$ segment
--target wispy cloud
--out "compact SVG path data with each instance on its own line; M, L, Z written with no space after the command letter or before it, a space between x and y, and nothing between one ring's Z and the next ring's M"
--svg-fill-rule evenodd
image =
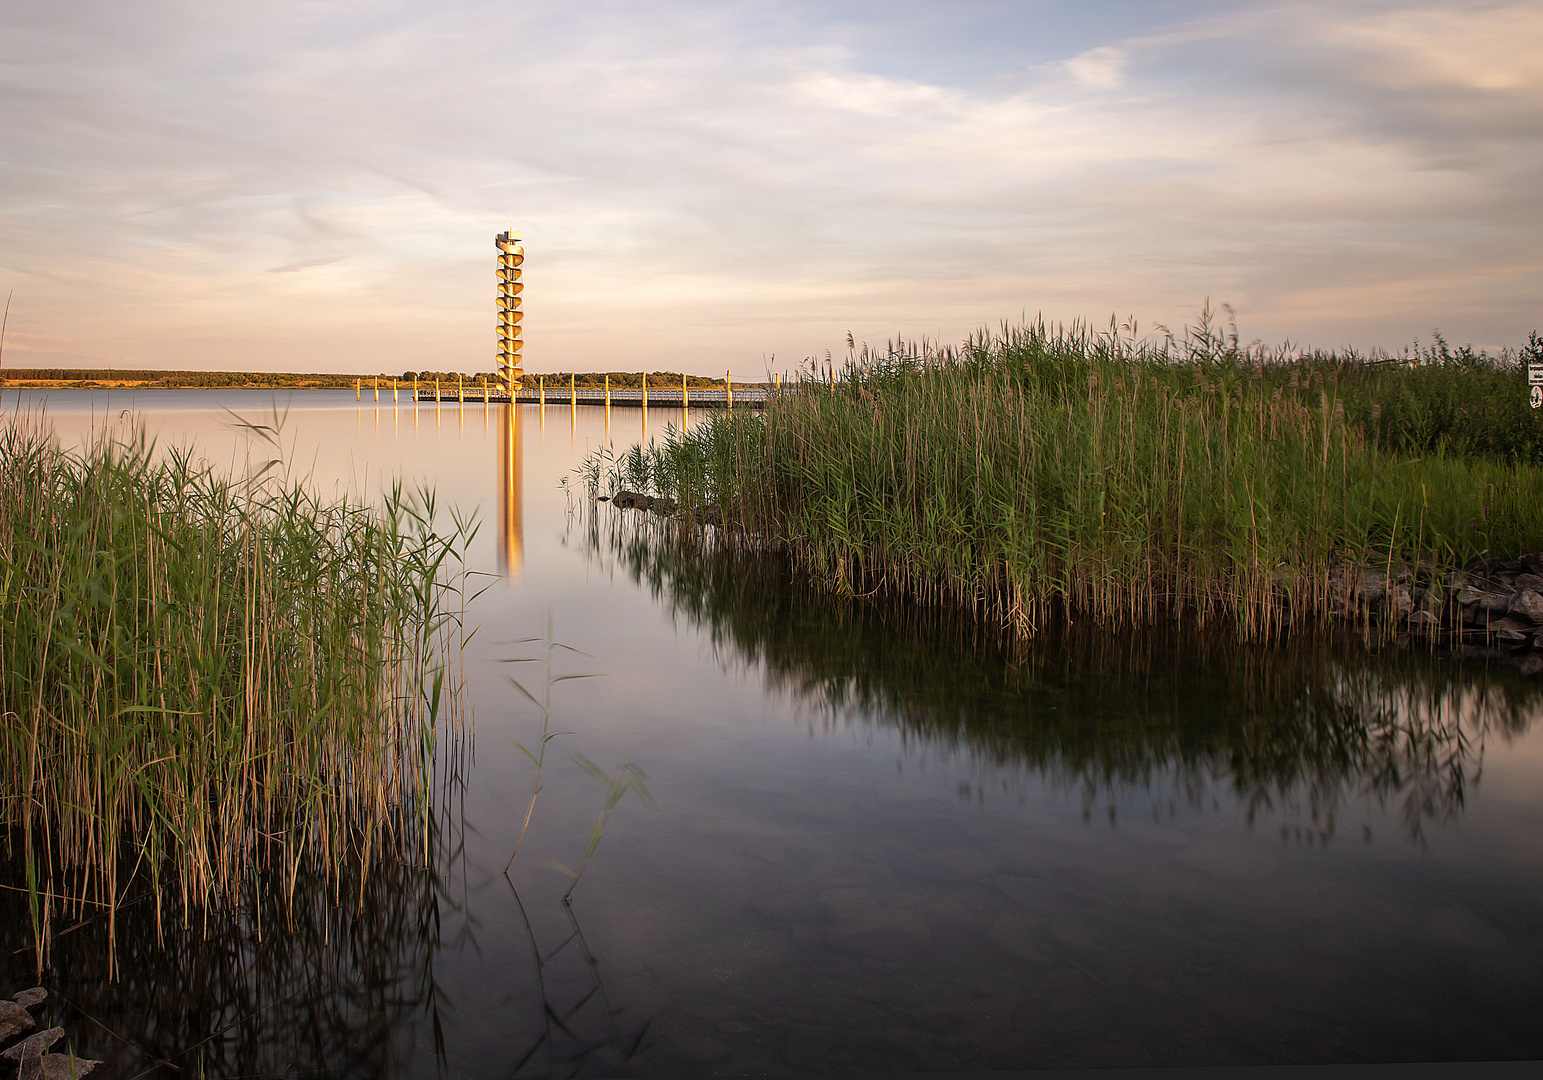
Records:
M70 334L70 363L126 354L138 363L349 369L492 366L490 234L511 224L526 231L531 366L677 366L754 371L770 353L788 359L838 346L845 332L951 336L1020 313L1181 321L1208 295L1235 303L1246 335L1393 346L1439 325L1453 338L1497 345L1524 337L1543 299L1539 175L1543 160L1543 16L1530 5L1218 5L1176 21L1147 20L1112 36L1080 22L1081 5L957 5L946 36L931 5L843 9L841 20L812 8L753 5L409 5L383 2L256 9L177 3L71 11L18 3L0 16L0 286L18 289L13 321L27 332Z

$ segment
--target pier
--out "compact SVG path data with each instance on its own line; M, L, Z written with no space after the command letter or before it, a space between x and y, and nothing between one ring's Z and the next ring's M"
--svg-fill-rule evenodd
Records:
M470 385L459 383L454 385L418 383L414 387L413 400L420 402L475 404L529 404L551 406L573 405L648 408L705 408L760 407L765 405L771 388L765 386L695 387L658 386L622 388L526 385L512 389L487 382Z

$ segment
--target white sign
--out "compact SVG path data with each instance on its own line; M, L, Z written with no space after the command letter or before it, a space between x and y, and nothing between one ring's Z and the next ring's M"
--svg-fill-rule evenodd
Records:
M1543 364L1529 364L1528 369L1528 383L1532 386L1543 386Z

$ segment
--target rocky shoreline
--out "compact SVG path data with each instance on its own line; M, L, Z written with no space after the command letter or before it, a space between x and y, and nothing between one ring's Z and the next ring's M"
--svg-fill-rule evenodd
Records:
M1490 558L1460 571L1441 572L1428 564L1399 564L1378 571L1346 564L1340 568L1343 601L1330 611L1336 618L1349 621L1367 620L1393 627L1402 637L1431 639L1446 646L1453 656L1478 660L1496 660L1513 664L1525 677L1543 675L1543 551L1508 559Z
M1511 663L1526 677L1543 676L1543 552L1534 552L1511 559L1490 558L1460 571L1441 571L1428 563L1396 564L1377 570L1346 562L1335 571L1336 597L1329 614L1337 621L1387 627L1401 646L1425 639L1456 658ZM679 508L671 499L623 489L610 497L598 497L619 509L634 509L666 516L675 515ZM721 508L710 503L693 517L699 525L722 526Z

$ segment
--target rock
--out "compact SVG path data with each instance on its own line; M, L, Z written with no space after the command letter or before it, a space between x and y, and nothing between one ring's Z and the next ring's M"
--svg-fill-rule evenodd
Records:
M1543 673L1543 657L1535 653L1531 653L1519 660L1516 665L1519 672L1525 677L1533 677Z
M1487 629L1501 641L1510 644L1522 644L1528 640L1532 628L1513 618L1507 617L1490 622Z
M1415 611L1415 601L1409 587L1405 585L1400 585L1393 590L1390 600L1392 609L1399 617L1406 617Z
M1438 616L1430 611L1422 609L1412 612L1408 619L1408 625L1412 630L1423 631L1434 629L1440 625L1440 620Z
M1433 587L1426 592L1419 605L1421 610L1433 616L1439 622L1444 614L1446 603L1443 590Z
M1513 597L1508 609L1509 614L1526 620L1536 625L1543 625L1543 594L1531 588L1524 588Z
M73 1080L78 1077L82 1077L91 1072L101 1061L78 1058L71 1055L54 1053L43 1056L39 1061L41 1068L35 1073L43 1080Z
M48 993L44 987L35 987L24 991L13 996L12 1000L25 1009L29 1009L47 999Z
M1362 571L1357 591L1362 603L1369 603L1379 600L1384 596L1387 586L1387 579L1383 573L1376 571Z
M1485 611L1506 611L1512 599L1509 593L1485 590L1470 585L1466 585L1458 591L1457 601L1464 607L1474 606Z
M0 1056L10 1060L23 1061L34 1058L41 1058L48 1047L64 1035L64 1028L54 1027L30 1036L1 1052Z
M1518 560L1529 574L1543 576L1543 551L1520 556Z
M1517 588L1524 589L1531 589L1536 591L1543 592L1543 575L1537 574L1525 573L1517 576L1515 583Z
M26 1009L12 1001L0 1001L0 1043L15 1035L31 1029L35 1026L35 1022Z
M674 513L677 505L672 501L663 497L652 497L642 493L625 490L616 493L611 500L613 506L622 509L650 510L662 514Z

